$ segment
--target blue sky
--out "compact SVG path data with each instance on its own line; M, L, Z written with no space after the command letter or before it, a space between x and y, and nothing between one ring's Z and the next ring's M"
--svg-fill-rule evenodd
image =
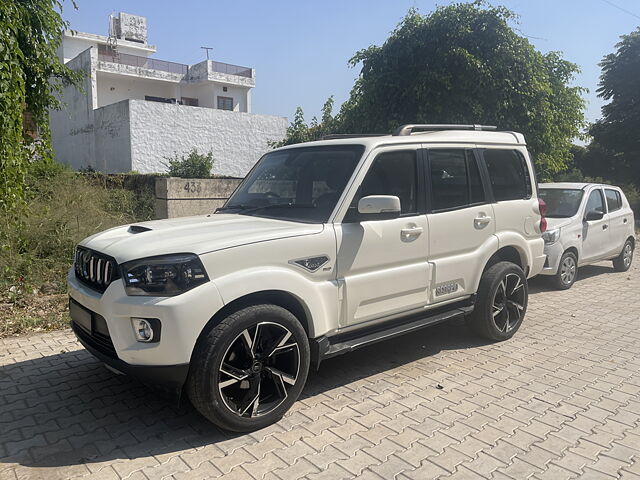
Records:
M149 42L157 46L156 58L184 63L195 63L205 58L205 52L199 46L213 46L212 59L255 68L257 85L253 93L253 112L287 116L291 120L296 107L302 106L307 120L318 114L323 103L331 95L335 96L337 107L347 98L359 69L348 67L347 60L358 50L373 44L381 44L411 6L424 14L451 1L403 0L306 0L245 0L241 2L221 2L217 0L176 1L158 0L77 0L78 10L74 10L67 0L63 14L75 30L106 35L109 13L123 11L148 17ZM501 0L492 3L505 5L520 15L520 24L516 27L541 51L561 51L566 59L578 64L582 70L575 83L588 89L587 120L592 121L599 118L602 101L595 95L600 71L598 64L604 55L613 51L620 35L632 32L640 23L640 0Z

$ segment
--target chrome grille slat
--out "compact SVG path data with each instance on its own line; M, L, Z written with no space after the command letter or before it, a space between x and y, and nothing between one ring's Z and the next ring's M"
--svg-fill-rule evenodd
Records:
M115 280L119 278L117 264L113 258L98 252L82 247L78 247L74 259L74 269L76 278L80 281L94 290L102 293Z

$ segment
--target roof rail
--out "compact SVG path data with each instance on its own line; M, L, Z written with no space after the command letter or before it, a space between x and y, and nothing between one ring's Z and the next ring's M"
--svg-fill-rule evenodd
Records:
M341 139L355 138L364 137L375 137L384 136L388 134L327 134L329 135L325 135L320 139L324 140Z
M416 129L428 131L441 130L474 130L478 131L497 130L497 126L481 125L475 124L471 125L455 124L407 124L399 127L391 134L394 136L404 136L411 135L413 130Z

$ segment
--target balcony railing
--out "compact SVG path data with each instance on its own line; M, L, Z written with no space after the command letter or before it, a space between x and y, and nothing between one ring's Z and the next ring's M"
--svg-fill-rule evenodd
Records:
M121 53L98 52L98 60L108 62L173 73L187 75L189 70L189 65L133 55ZM245 77L252 78L252 70L251 68L219 62L211 61L212 69L216 72Z
M228 74L250 78L252 78L252 70L251 68L228 64L220 62L212 61L212 68L215 72Z
M120 53L116 54L106 53L98 53L98 60L108 62L161 71L185 75L188 73L188 65L172 62L133 55Z

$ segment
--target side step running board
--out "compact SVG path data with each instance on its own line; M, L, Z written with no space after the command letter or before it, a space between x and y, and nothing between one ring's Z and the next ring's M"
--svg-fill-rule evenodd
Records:
M312 354L312 360L319 365L321 361L335 356L350 352L359 348L402 335L433 325L446 321L464 317L473 311L473 306L463 306L425 316L415 317L403 323L394 322L392 326L374 331L368 330L355 338L352 334L349 338L345 338L339 335L332 337L322 337L314 339L311 346Z

